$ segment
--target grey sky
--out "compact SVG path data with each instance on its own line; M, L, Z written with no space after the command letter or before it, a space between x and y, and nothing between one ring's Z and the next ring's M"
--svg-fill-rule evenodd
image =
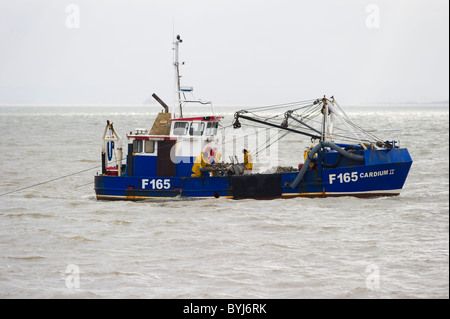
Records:
M264 105L310 99L334 94L342 104L374 103L429 102L449 100L449 0L320 0L316 1L270 0L178 0L102 0L0 0L0 104L16 103L31 104L141 104L155 92L171 105L173 101L172 40L174 23L176 34L180 33L184 41L180 48L181 60L186 62L182 69L182 84L194 86L196 97L212 101L217 105ZM79 28L72 28L74 20L66 21L73 11L65 12L69 3L79 7ZM370 10L372 4L379 9L379 15Z

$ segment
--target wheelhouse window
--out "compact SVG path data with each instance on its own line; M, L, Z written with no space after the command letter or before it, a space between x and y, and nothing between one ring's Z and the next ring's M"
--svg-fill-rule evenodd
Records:
M205 123L201 122L192 122L190 127L189 134L192 136L199 136L203 135L204 130L205 126Z
M205 133L205 135L209 136L213 136L217 134L218 124L218 122L208 122L207 125Z
M143 149L143 140L134 140L133 143L133 153L142 153Z
M145 141L145 145L144 149L145 153L154 153L155 151L155 142L153 141L147 140Z
M176 135L186 135L188 132L189 127L189 123L187 122L175 122L174 125L173 134Z
M155 141L147 140L134 140L133 143L133 153L141 153L150 154L155 153Z

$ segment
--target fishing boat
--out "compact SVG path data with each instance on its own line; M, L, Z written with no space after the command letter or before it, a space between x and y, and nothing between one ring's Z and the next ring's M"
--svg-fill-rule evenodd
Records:
M154 93L153 97L163 107L150 128L138 128L126 135L127 155L123 149L123 142L112 122L107 121L103 136L102 151L102 171L95 176L95 191L97 200L135 200L181 198L218 198L241 199L249 198L264 199L302 197L354 196L363 197L400 195L413 162L407 148L401 148L399 140L380 138L373 132L363 129L353 121L333 97L323 97L305 101L252 108L244 108L236 112L231 127L238 131L246 125L256 125L280 132L277 141L288 134L297 134L309 140L303 151L293 157L294 165L268 172L253 170L253 157L258 155L244 149L244 160L240 162L237 155L229 156L229 161L222 160L220 151L221 141L218 133L221 128L224 117L215 114L211 102L187 97L194 89L188 86L181 86L180 79L179 47L183 40L178 35L173 43L175 83L175 99L172 109ZM209 112L197 116L185 116L185 107L192 102L209 108Z

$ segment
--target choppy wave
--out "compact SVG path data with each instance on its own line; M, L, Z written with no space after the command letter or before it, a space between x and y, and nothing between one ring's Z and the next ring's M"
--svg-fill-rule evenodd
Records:
M449 266L449 178L448 107L393 109L354 108L348 113L364 127L402 130L401 143L410 150L414 163L402 193L399 197L362 199L348 197L317 199L300 198L265 201L220 199L129 202L99 202L95 200L92 182L97 169L0 197L0 297L9 298L449 298ZM0 194L89 168L100 162L100 141L106 120L113 120L119 132L127 132L136 127L149 126L153 113L141 108L132 110L116 109L47 110L42 108L0 110L1 147L6 157L0 165ZM281 164L295 166L297 161L293 148L310 142L290 137L280 145ZM79 272L79 288L68 287L65 280L74 273L66 271L69 265L75 265ZM18 132L18 124L26 130ZM222 113L233 114L229 108Z

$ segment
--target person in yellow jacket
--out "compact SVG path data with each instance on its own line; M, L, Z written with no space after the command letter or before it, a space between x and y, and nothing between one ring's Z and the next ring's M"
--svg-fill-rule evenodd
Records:
M304 151L304 161L306 161L309 155L314 147L313 145L311 146ZM309 166L311 168L312 168L317 164L314 162L312 160ZM317 154L315 154L313 158L317 158Z
M243 150L244 156L244 165L247 171L248 170L252 170L253 166L253 159L249 151L245 149Z
M211 165L207 159L208 157L206 156L208 156L207 152L201 152L200 155L197 156L194 162L194 164L192 168L192 172L195 174L191 174L191 177L202 177L202 173L201 168L203 168Z

